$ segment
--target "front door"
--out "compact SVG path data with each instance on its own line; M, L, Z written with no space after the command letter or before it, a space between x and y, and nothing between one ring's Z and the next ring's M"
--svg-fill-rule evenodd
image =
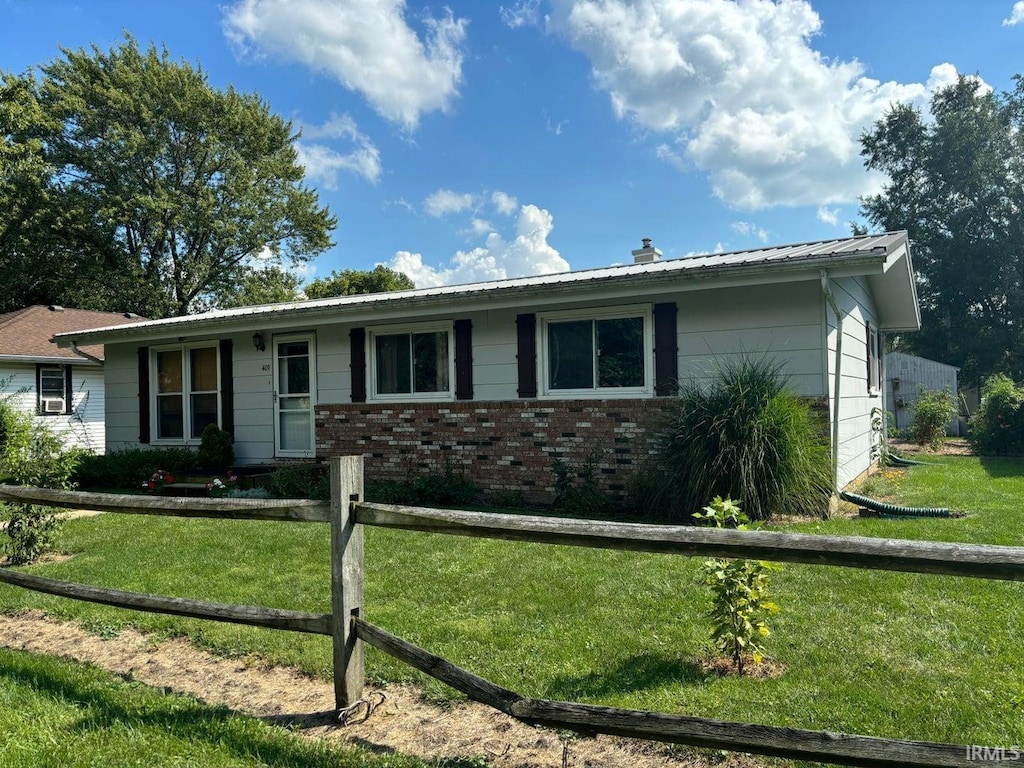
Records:
M315 456L313 406L315 399L315 348L313 335L283 336L274 338L275 362L274 373L275 431L276 455L283 457L310 457Z

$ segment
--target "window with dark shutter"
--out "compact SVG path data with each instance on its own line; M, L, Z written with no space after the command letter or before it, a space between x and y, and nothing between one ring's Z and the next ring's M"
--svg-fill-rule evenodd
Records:
M149 373L150 369L149 362L149 347L138 347L138 364L139 442L147 445L150 441L150 414Z
M660 397L675 394L678 380L677 314L677 306L675 302L654 304L653 311L654 331L655 377L655 394Z
M517 337L518 394L520 398L535 398L537 394L536 320L536 315L532 313L516 315Z
M222 339L220 343L220 386L221 408L221 421L220 428L228 433L234 440L234 411L233 388L233 366L232 343L231 339Z
M366 378L365 328L358 327L350 329L350 359L351 381L351 402L367 402Z
M454 320L455 354L455 397L459 400L468 400L473 398L472 341L472 321L468 319Z

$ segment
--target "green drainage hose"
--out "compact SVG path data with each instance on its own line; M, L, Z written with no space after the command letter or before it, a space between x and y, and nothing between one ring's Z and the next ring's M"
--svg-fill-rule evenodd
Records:
M896 467L905 467L921 465L932 465L932 463L909 459L890 453L885 457L885 464Z
M841 491L840 496L845 500L870 510L877 512L886 517L928 517L945 518L952 517L951 511L947 508L923 508L909 507L885 503L863 496L845 491Z

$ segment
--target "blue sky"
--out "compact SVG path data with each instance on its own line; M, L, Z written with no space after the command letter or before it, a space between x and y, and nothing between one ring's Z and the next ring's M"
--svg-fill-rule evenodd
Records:
M383 263L407 272L420 287L626 263L642 237L651 237L667 257L844 236L857 215L857 196L877 190L881 180L863 171L857 138L896 99L926 107L930 90L962 74L975 74L996 91L1012 88L1012 75L1024 71L1024 0L555 0L451 0L447 4L409 0L181 0L170 2L0 0L0 69L17 72L59 56L59 47L117 46L126 30L141 42L165 44L173 57L202 64L213 85L255 92L304 131L299 146L309 182L339 219L334 248L319 258L306 276Z

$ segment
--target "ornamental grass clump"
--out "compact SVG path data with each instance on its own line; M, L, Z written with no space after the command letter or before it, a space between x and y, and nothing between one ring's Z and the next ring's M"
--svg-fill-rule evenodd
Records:
M767 358L744 358L736 362L722 362L712 382L693 381L682 384L657 437L656 454L657 466L643 485L642 503L648 516L686 524L710 497L730 497L740 501L750 519L763 520L775 514L820 516L827 513L831 490L831 460L825 426L812 412L809 404L789 390L779 364Z

